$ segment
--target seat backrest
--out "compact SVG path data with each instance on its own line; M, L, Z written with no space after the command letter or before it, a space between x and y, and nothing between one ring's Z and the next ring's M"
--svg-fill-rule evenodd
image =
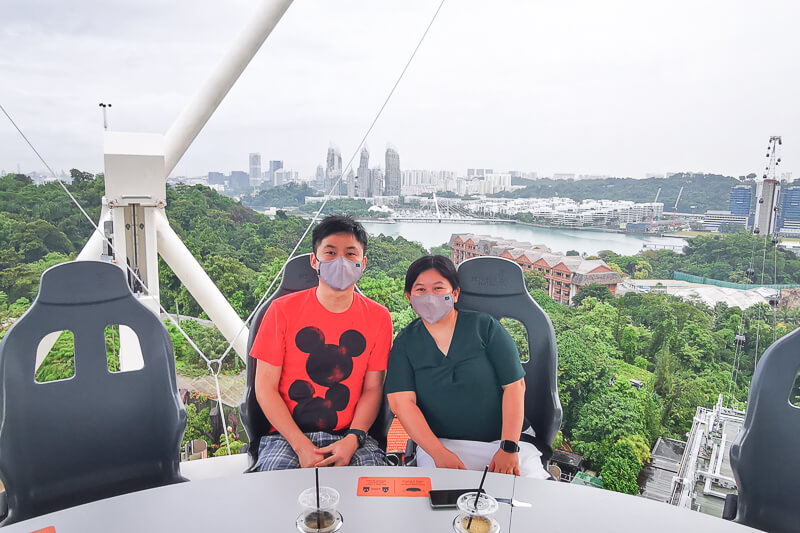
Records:
M458 268L461 292L456 308L484 311L497 319L512 318L522 323L527 333L530 359L522 365L526 372L525 415L539 438L551 446L562 423L562 410L558 394L557 379L558 358L555 332L548 316L530 295L525 286L522 270L515 262L503 258L483 256L466 260Z
M169 334L159 319L133 296L127 285L123 271L111 263L89 261L62 263L47 270L42 276L39 293L28 311L10 329L0 345L0 475L7 491L9 512L6 524L99 499L138 490L183 481L179 471L179 451L187 417L177 390L174 358ZM47 334L65 330L74 332L74 377L58 381L37 384L34 377L38 344ZM128 326L138 337L145 366L139 370L115 373L108 371L104 332L107 325Z
M271 426L256 398L255 383L257 360L249 355L251 349L264 316L269 306L276 299L288 294L308 289L317 286L319 282L318 274L310 265L310 254L304 254L291 259L286 265L280 285L272 296L259 307L253 317L250 328L247 348L248 354L246 361L246 382L243 399L240 409L240 415L250 443L248 450L250 461L250 466L248 470L252 469L257 460L260 439L269 433ZM383 403L375 422L370 430L370 434L385 448L386 436L392 420L392 415L384 395Z
M738 504L736 521L752 527L769 531L796 531L800 523L800 506L797 501L800 490L800 407L792 405L789 398L800 369L800 328L771 345L757 364L751 384L744 424L730 450L731 465L738 487Z

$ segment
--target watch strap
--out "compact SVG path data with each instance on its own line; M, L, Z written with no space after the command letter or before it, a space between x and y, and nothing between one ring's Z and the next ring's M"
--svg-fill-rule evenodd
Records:
M518 453L520 449L518 443L510 440L504 440L500 442L500 449L508 453Z
M352 434L356 436L358 442L358 446L361 447L364 443L367 435L364 431L356 429L348 429L345 434L345 436Z

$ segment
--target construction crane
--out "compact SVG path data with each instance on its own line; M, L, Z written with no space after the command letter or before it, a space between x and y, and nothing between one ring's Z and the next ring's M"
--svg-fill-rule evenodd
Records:
M682 186L679 191L679 192L674 208L673 216L673 220L671 226L676 226L676 222L677 210L678 206L684 187Z
M659 187L653 203L653 207L651 211L650 223L647 231L651 231L652 229L654 218L655 211L656 207L655 205L658 201L659 196L662 189L663 188Z

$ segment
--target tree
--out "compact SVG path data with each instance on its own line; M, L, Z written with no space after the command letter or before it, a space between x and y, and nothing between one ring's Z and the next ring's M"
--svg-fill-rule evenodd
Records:
M625 439L620 439L613 447L601 470L600 476L603 480L603 487L608 490L634 495L638 493L638 489L637 478L642 465L631 442Z
M632 435L640 435L649 440L646 416L646 404L642 401L645 393L634 390L628 382L620 380L614 387L588 402L581 408L576 426L573 432L575 446L595 468L602 469L615 443L621 438Z
M193 440L200 439L205 440L210 447L212 440L209 436L212 430L212 428L209 417L210 410L207 406L198 412L197 407L193 402L185 406L187 417L186 428L181 446Z
M566 256L580 256L580 254L578 251L574 250L569 250L566 252Z
M564 430L571 435L579 420L579 414L584 405L604 392L607 388L612 376L608 363L588 346L586 342L574 331L565 331L558 336L558 351L559 355L558 366L559 394L564 414Z
M523 274L525 285L528 291L531 292L535 290L544 290L547 286L547 282L545 277L542 272L538 271L531 270L529 271L524 271Z
M607 285L592 283L581 288L579 293L573 297L573 305L580 306L585 299L590 297L602 302L612 301L614 297Z

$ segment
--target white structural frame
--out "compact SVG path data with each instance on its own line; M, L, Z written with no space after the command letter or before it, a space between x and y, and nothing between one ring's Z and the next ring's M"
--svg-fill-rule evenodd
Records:
M207 80L164 135L135 133L106 132L104 137L105 193L98 231L94 232L78 256L77 260L101 260L106 237L103 233L104 221L113 220L114 262L125 271L127 263L137 271L147 286L146 291L137 293L137 298L153 312L159 315L158 258L159 254L193 296L242 359L247 356L248 328L171 227L166 216L166 179L292 3L292 0L263 0L249 19L243 30ZM121 332L120 363L122 371L141 368L142 358L137 342ZM61 332L55 332L41 341L37 354L37 369Z

